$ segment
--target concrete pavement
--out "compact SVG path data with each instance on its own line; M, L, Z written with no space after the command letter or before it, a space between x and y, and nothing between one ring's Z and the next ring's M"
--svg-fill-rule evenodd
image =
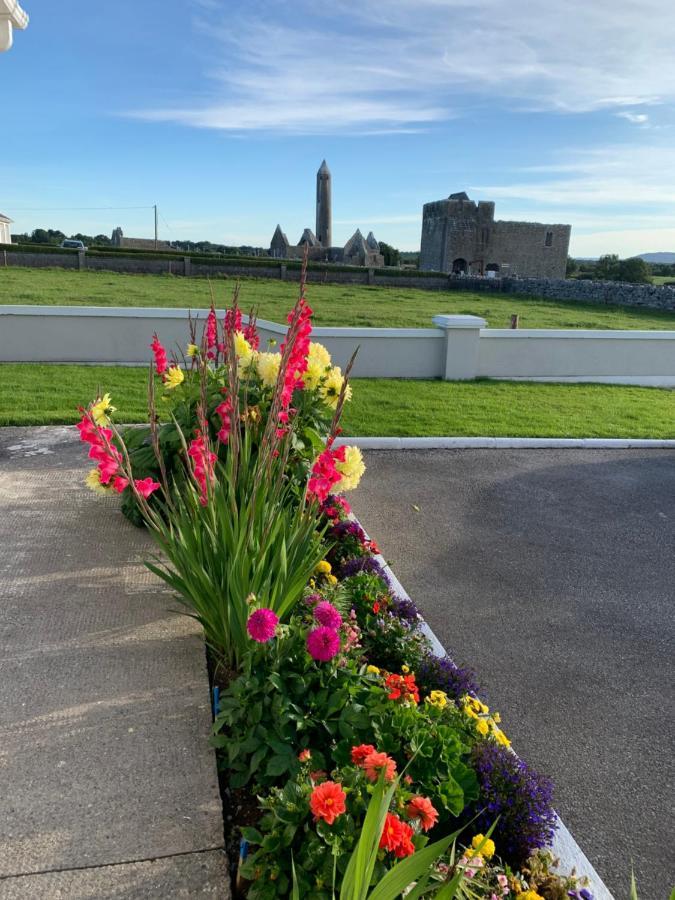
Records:
M72 429L0 429L0 758L0 898L153 898L198 896L229 897L221 811L214 756L207 742L210 725L209 692L202 636L191 620L175 612L175 600L142 565L152 544L147 535L125 522L114 499L95 496L82 483L87 458Z
M491 707L500 711L517 753L556 781L556 808L615 897L627 897L632 859L641 898L665 899L675 880L672 849L673 745L673 602L675 579L675 452L659 450L501 450L367 451L367 475L352 499L354 510L453 658L476 668Z

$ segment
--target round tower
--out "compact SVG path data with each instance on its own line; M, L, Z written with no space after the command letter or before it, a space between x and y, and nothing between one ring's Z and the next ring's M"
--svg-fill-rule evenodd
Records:
M316 186L316 237L322 247L327 248L332 246L332 211L331 188L331 174L324 159L317 173Z

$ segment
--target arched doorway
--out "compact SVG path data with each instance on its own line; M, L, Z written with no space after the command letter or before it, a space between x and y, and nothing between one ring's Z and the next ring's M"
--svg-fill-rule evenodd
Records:
M467 263L466 259L462 258L458 258L453 261L452 268L452 274L465 274L467 271Z

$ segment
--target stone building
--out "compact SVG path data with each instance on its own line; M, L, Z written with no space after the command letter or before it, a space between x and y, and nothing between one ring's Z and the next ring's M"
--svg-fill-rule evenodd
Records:
M112 246L117 247L139 250L158 250L167 251L173 249L169 243L164 241L151 239L135 238L124 237L122 227L118 227L113 230L111 237Z
M313 261L322 261L368 267L383 267L384 258L380 251L379 245L372 231L364 238L359 228L343 247L332 247L332 176L324 159L317 173L316 180L316 215L315 232L306 227L297 245L291 245L281 226L277 225L271 241L269 255L281 259L302 259L307 248L308 258Z
M421 242L420 269L459 274L487 275L491 273L524 277L565 278L571 226L567 225L494 220L495 203L486 201L472 202L465 192L451 194L448 199L424 204Z

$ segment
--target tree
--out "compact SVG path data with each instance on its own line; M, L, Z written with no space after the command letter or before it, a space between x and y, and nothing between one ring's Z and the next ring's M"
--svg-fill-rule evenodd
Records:
M384 258L384 266L400 266L400 251L386 243L379 241L380 252Z
M634 283L651 283L650 271L646 262L641 257L632 257L619 262L617 269L616 280Z
M596 265L595 272L595 276L601 280L612 281L617 279L619 264L619 257L615 254L609 254L600 257Z
M567 260L566 269L566 276L569 277L573 275L578 269L578 265L575 259L569 256L568 256Z

